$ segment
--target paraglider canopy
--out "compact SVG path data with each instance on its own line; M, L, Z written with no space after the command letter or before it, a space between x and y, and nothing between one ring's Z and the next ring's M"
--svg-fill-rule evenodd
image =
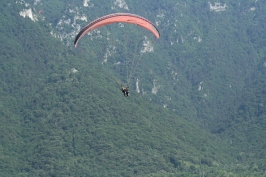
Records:
M133 24L135 24L144 28L148 30L154 34L156 38L160 38L160 34L158 30L155 25L148 20L143 17L134 14L126 13L113 13L99 18L93 21L87 25L80 31L76 37L74 42L74 46L77 47L77 44L81 37L82 37L89 32L93 30L102 26L110 24L119 22L123 22Z

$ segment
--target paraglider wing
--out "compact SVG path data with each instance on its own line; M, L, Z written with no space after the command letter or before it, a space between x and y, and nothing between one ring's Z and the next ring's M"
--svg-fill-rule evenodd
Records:
M107 15L99 18L93 21L87 25L80 31L76 37L74 42L74 46L77 47L77 44L81 37L82 37L89 32L93 30L102 26L114 23L121 22L133 24L135 24L144 28L148 30L154 34L156 38L160 38L160 34L158 30L155 25L148 20L140 16L134 14L126 13L115 13L113 14Z

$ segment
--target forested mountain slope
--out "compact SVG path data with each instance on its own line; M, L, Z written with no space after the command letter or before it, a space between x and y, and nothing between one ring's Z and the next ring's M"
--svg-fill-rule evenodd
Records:
M265 3L261 1L224 1L220 3L211 2L173 1L156 2L152 1L109 1L104 4L100 1L21 1L5 1L1 2L1 52L1 101L1 158L0 174L4 176L157 176L221 176L226 175L236 176L263 175L265 171L265 138L264 84L265 72ZM133 25L112 25L96 30L82 39L77 49L73 49L73 41L80 28L96 18L112 12L127 12L139 14L156 24L161 33L161 37L158 41L148 32ZM124 99L120 90L120 83L129 84L131 97Z
M29 19L25 19L15 12L19 6L11 5L6 6L2 6L1 17L1 39L6 42L1 44L1 158L1 165L0 172L1 176L125 176L167 174L179 174L188 172L197 174L202 172L204 166L206 173L212 174L211 168L217 169L219 164L223 166L233 160L222 146L227 146L213 136L190 123L151 103L134 93L127 99L121 95L119 87L97 61L95 57L90 59L84 54L67 47L51 37L49 32L41 26L45 24L34 23Z

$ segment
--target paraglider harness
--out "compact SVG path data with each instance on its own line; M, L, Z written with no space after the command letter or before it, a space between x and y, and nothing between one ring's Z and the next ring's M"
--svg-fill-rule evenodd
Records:
M126 87L126 88L122 86L122 83L121 86L121 90L126 98L127 97L129 96L129 93L128 88L130 87Z

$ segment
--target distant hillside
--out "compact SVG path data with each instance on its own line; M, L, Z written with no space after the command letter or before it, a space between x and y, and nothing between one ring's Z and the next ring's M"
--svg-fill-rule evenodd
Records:
M5 1L0 2L1 8L0 29L1 33L0 72L2 78L0 82L0 121L1 141L0 176L224 176L263 176L265 171L265 139L264 102L265 38L264 30L265 3L261 1L232 2L226 1L222 3L208 2L191 2L167 1L160 3L153 1L111 1L104 4L100 1L23 1ZM112 25L96 30L82 39L77 49L73 49L73 40L80 28L97 17L114 12L129 12L141 15L155 23L162 34L158 41L149 32L133 25ZM120 90L120 83L130 85L130 98L124 98Z
M1 39L7 41L2 47L1 58L1 145L1 165L0 172L1 176L119 176L127 176L159 174L175 174L182 173L188 170L196 174L204 165L211 169L227 163L229 155L216 145L217 139L204 131L161 108L146 101L133 92L129 99L123 97L119 87L102 67L94 58L87 58L84 54L72 49L68 49L50 36L49 32L42 28L42 24L34 23L29 19L25 19L10 9L20 7L13 5L3 9L0 14L5 17L3 22Z

